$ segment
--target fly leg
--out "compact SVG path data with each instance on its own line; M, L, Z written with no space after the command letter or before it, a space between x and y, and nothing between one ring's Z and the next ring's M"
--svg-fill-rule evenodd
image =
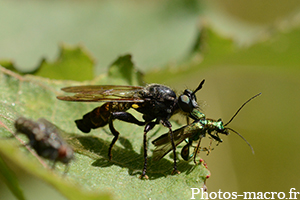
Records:
M133 116L132 114L125 112L115 112L111 113L111 115L112 119L116 119L126 122L135 124L140 126L144 126L146 123L147 122L140 121Z
M111 154L112 148L118 139L120 133L115 129L113 125L113 121L112 118L109 118L109 128L111 132L114 136L114 137L109 147L108 154L109 160L113 159L112 158L112 152Z
M130 123L132 123L141 126L145 125L147 123L138 120L132 115L130 113L124 112L113 112L109 118L109 126L110 130L114 136L114 137L109 147L108 156L110 161L112 158L112 154L111 152L114 145L118 139L120 133L114 128L113 124L113 120L116 119Z
M176 155L176 147L174 143L173 132L171 128L169 128L169 133L171 141L173 151L174 159L174 165L172 174L180 174L180 172L177 168Z
M174 141L173 132L171 128L172 127L171 123L167 120L163 120L165 121L162 121L163 126L167 127L168 129L169 127L169 133L170 139L172 146L173 153L174 157L174 165L172 174L176 174L174 173L180 174L180 172L177 168L176 155L176 147Z
M146 176L147 164L147 133L158 123L156 122L151 122L147 124L144 130L143 142L144 150L144 167L141 175L142 176L138 177L142 179L144 176L147 180L148 178L147 174Z
M199 150L199 147L201 150L200 144L202 139L201 135L198 142L198 143L195 149L194 150L194 158L193 159L195 164L197 164L196 159L197 154Z

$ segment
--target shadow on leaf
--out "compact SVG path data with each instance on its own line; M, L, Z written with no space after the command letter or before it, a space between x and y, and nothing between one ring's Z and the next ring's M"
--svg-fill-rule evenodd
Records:
M128 168L128 174L133 175L141 174L143 167L144 163L144 159L143 154L139 154L133 150L132 145L126 138L120 137L118 141L122 144L123 147L118 146L118 144L115 144L112 150L112 159L113 160L109 161L108 156L108 150L110 142L94 136L75 136L71 138L70 137L68 142L71 144L76 152L87 156L95 160L92 164L92 166L99 167L109 167L113 165L116 165L122 168ZM165 158L159 161L152 162L152 158L148 156L148 161L147 174L150 179L156 179L162 177L170 176L173 169L173 161ZM179 171L187 174L194 170L194 165L184 161L179 161L177 164Z

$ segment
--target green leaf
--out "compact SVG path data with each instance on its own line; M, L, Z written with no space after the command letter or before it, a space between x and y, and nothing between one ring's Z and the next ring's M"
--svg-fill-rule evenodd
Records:
M116 121L116 129L121 132L120 138L114 147L112 161L108 161L107 153L112 136L107 127L94 130L89 134L83 134L76 127L74 121L97 106L99 103L79 103L59 101L55 97L60 94L60 88L65 86L82 84L81 82L51 80L29 75L21 76L4 68L0 68L0 95L1 101L0 108L0 120L4 125L5 129L0 129L0 136L10 136L12 132L14 119L21 115L33 119L43 117L52 122L66 132L65 137L77 152L75 161L71 165L67 177L63 179L60 177L64 169L63 164L58 164L54 172L47 170L32 154L24 154L23 150L17 147L19 142L14 139L0 142L0 152L7 158L32 175L52 185L64 195L70 199L92 199L96 192L109 192L118 199L150 199L172 199L177 198L182 199L191 198L191 188L199 188L204 187L205 181L210 173L202 164L196 165L180 160L177 167L181 171L181 175L171 175L173 164L172 159L167 156L159 162L152 162L151 153L153 147L150 142L148 169L147 173L151 180L142 180L138 178L142 170L144 161L142 148L143 134L143 128L135 125ZM108 78L104 75L98 77L92 81L86 81L84 84L109 84L113 78L115 84L122 84L126 82L132 84L140 83L141 78L139 73L134 69L129 55L125 55L114 62L109 70ZM167 132L166 128L158 127L148 135L149 141L161 134ZM87 190L92 192L87 197L83 198L87 193L81 190ZM137 117L141 117L139 113L133 112Z
M48 165L44 162L38 163L37 159L20 149L20 143L13 141L7 142L9 141L0 141L1 146L0 149L1 156L5 157L6 160L9 160L16 165L16 168L20 168L33 176L51 185L59 191L63 195L69 199L74 200L85 199L89 200L100 199L111 199L109 195L104 193L100 194L96 191L92 192L88 192L82 189L82 188L75 184L74 185L75 181L70 178L64 178L61 172L57 172L64 169L60 165L56 172L52 173L49 167L43 168ZM9 188L13 191L18 190L15 184L13 188ZM5 173L4 172L1 168L1 173Z
M89 80L93 79L94 69L94 62L89 54L83 47L79 46L72 47L67 45L63 44L60 49L60 53L57 59L53 62L48 61L45 59L43 59L38 67L35 71L28 72L21 71L20 74L30 73L31 74L47 78L55 79L68 80L73 80L80 81ZM3 60L0 63L8 69L15 71L13 72L18 72L18 67L14 65L11 61Z
M108 77L112 79L113 80L117 79L118 81L123 80L127 81L123 84L134 85L140 85L144 84L142 79L142 75L134 66L134 64L131 59L132 56L128 54L127 55L121 56L113 63L111 65L108 72Z
M8 167L1 157L0 158L0 176L4 181L9 188L10 189L17 199L21 200L25 200L25 198L21 189L19 185L18 180L16 176L12 170Z
M94 71L94 63L93 59L90 54L83 47L79 46L75 47L71 47L66 45L62 45L60 50L60 54L54 62L50 62L45 60L42 61L36 72L32 73L35 75L49 78L54 79L63 79L80 81L87 80L91 80L94 76L93 77Z

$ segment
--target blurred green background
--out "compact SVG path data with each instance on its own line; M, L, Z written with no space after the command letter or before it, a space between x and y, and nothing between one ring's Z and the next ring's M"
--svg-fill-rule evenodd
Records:
M233 133L226 137L222 137L224 142L215 148L209 156L201 155L207 163L212 176L207 181L208 192L218 191L229 192L284 192L288 195L289 188L295 188L300 193L299 168L300 160L299 149L300 135L297 121L300 113L300 11L300 2L296 0L286 1L282 0L248 1L232 0L198 1L194 0L158 1L50 1L10 1L0 0L0 60L11 60L18 70L29 71L37 68L43 57L51 61L55 59L59 52L59 44L64 43L71 45L81 44L92 55L96 64L94 75L105 73L108 65L120 55L130 52L136 65L145 75L146 83L154 82L166 84L179 91L188 88L194 89L203 78L207 81L197 96L206 116L215 119L222 118L226 123L243 102L255 94L262 92L261 96L249 103L239 114L229 126L240 133L251 143L255 151L253 156L246 143ZM7 188L2 183L0 193L8 199L13 198ZM43 190L53 191L44 185ZM39 182L34 180L35 184L41 186ZM25 175L24 181L29 186Z

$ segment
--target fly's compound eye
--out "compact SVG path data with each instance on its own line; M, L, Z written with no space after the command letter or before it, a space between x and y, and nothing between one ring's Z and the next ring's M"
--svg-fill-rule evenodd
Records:
M189 96L185 95L181 95L180 97L179 95L178 104L182 111L189 113L192 111L194 107L193 108L193 103L190 98Z
M179 107L185 112L191 113L194 108L198 108L198 105L196 101L196 97L191 91L187 90L185 90L183 94L180 97L179 95L178 103Z

